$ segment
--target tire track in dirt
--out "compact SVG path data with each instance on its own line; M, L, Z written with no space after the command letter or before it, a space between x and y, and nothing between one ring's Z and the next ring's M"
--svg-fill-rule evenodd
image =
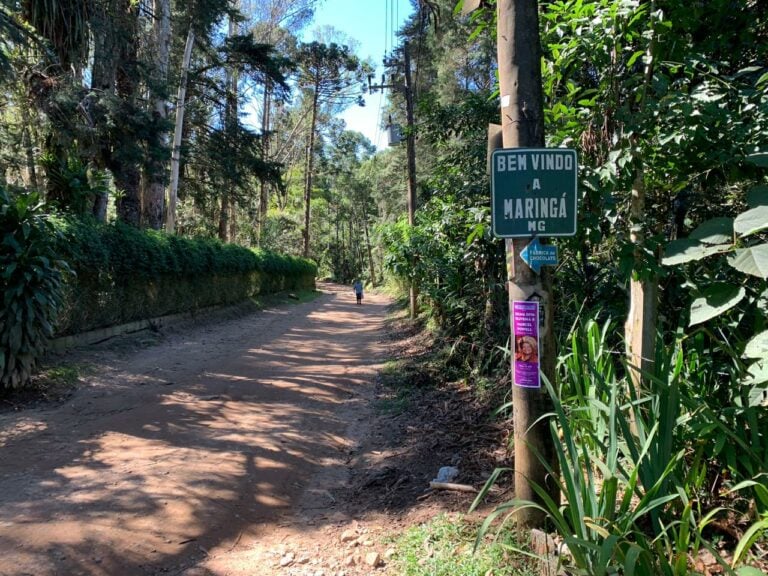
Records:
M129 352L113 350L109 344L79 354L78 360L95 364L99 369L65 404L0 415L0 574L9 576L185 574L189 576L236 574L271 574L275 564L275 549L290 533L320 530L324 521L343 521L343 512L335 513L330 490L345 483L347 455L365 433L374 376L385 355L379 339L388 302L382 296L366 295L364 306L356 306L351 288L325 285L322 296L312 302L276 308L167 335L155 346Z

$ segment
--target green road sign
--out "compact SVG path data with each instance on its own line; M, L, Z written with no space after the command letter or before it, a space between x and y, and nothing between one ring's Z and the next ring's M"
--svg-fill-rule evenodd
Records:
M575 150L559 148L541 149L513 148L495 150L492 155L491 186L493 232L498 237L539 237L572 236L576 233L577 189L577 158Z

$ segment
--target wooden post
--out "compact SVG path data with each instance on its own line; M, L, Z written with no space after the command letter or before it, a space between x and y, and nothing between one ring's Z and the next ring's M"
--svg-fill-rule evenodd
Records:
M384 76L382 76L382 83L374 86L371 82L372 76L369 76L369 89L371 93L379 89L390 88L402 90L404 94L406 106L406 120L408 129L406 140L407 175L407 195L406 200L409 226L413 226L415 222L416 198L416 174L414 120L414 90L409 50L409 46L406 41L403 46L404 66L404 84L394 83L388 85L384 83ZM409 290L409 304L410 318L414 319L418 313L417 299L418 295L418 287L411 283ZM389 60L385 58L385 66L392 66L397 64L397 60Z
M536 0L497 0L498 30L498 55L500 86L503 148L543 148L544 142L543 99L541 77L541 52L538 25L538 4ZM547 472L539 456L554 464L552 444L547 422L534 423L548 410L549 398L545 388L528 388L513 384L512 396L513 400L515 494L518 499L540 501L533 489L533 484L548 488L554 497L558 497L552 483L547 484ZM553 383L556 354L553 331L551 279L546 267L538 275L522 261L520 254L531 238L506 239L510 318L513 332L512 348L514 343L513 303L517 301L539 301L539 357L541 372ZM518 513L516 519L520 526L542 526L544 517L541 512L528 508Z
M655 354L655 342L657 315L657 283L654 278L639 278L631 277L630 282L630 305L625 328L625 333L630 379L635 389L639 390L643 379L654 372ZM635 247L635 262L641 261L641 251L645 236L644 231L645 197L644 172L640 164L633 184L630 208L630 238Z
M625 328L625 338L630 369L629 374L633 386L639 391L643 379L654 372L656 324L658 311L658 279L654 277L637 278L633 276L630 280L630 306ZM645 238L645 214L646 192L642 158L638 157L636 161L636 173L631 192L630 215L630 238L635 247L634 256L636 266L642 269L642 248ZM652 30L645 58L644 82L642 87L640 105L643 110L646 105L648 92L652 83L655 58L655 35ZM651 1L651 14L654 10L654 3Z
M410 226L414 226L415 220L416 198L416 176L414 118L414 99L409 46L406 41L403 48L404 60L406 115L408 130L406 141L406 146L408 181L408 194L407 198L408 220ZM418 287L412 283L409 290L410 316L413 320L418 314L417 300L418 296Z

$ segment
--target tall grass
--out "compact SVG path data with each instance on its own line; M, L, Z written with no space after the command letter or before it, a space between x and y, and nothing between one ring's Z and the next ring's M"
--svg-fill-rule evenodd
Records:
M720 507L702 508L698 492L701 483L691 460L698 440L690 423L702 412L695 402L682 398L687 367L681 343L664 348L657 359L655 374L644 374L642 386L636 390L628 383L622 357L613 353L605 343L613 325L588 322L570 335L571 350L560 359L556 386L542 378L555 408L547 417L560 470L558 474L543 460L559 487L564 503L553 501L545 488L534 486L539 502L513 500L498 506L481 527L479 539L502 519L507 520L521 509L533 507L541 510L568 548L563 560L567 573L597 576L613 574L683 576L691 573L691 561L702 547L708 549L726 575L737 573L704 538L704 528L723 511ZM742 556L766 527L758 522L738 551ZM474 502L473 508L480 504L497 473ZM738 573L748 574L743 567Z

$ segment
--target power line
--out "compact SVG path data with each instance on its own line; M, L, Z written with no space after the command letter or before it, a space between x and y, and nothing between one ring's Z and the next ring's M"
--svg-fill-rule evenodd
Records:
M395 1L396 17L396 25L395 29L393 33L393 39L398 42L397 34L400 24L400 12L399 10L400 0L394 0Z

